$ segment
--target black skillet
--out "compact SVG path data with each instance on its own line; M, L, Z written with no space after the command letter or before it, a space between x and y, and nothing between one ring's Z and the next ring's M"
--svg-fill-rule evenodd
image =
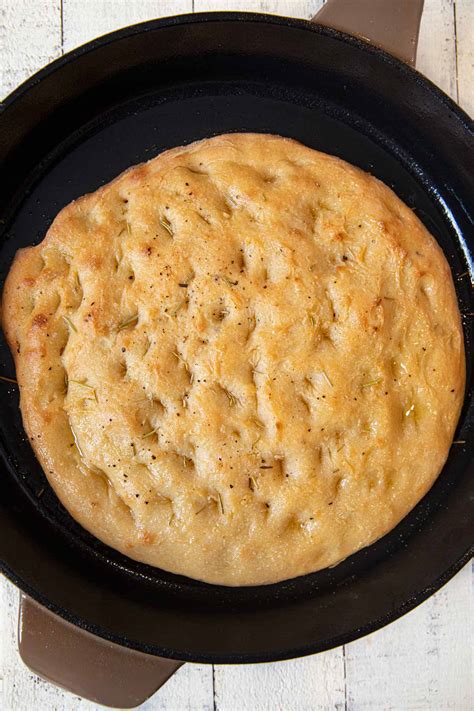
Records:
M3 460L0 482L0 558L2 571L42 608L24 597L21 650L24 660L44 676L103 703L130 706L148 696L179 664L158 659L228 663L278 660L318 652L355 639L399 617L437 590L467 561L472 551L473 449L472 365L474 308L470 280L474 243L470 206L473 194L472 124L466 115L444 94L402 62L370 44L320 25L286 18L236 13L210 13L169 18L127 28L79 48L35 75L6 100L0 118L0 154L6 179L0 195L1 275L2 283L17 248L40 241L58 210L73 199L104 184L128 166L150 158L164 149L227 131L261 131L290 136L311 147L335 154L378 176L411 206L442 246L452 270L463 317L468 369L466 400L454 444L444 470L428 495L388 536L334 568L271 586L232 588L207 585L136 563L98 542L71 519L51 491L23 433L16 387L4 381L0 409L0 452ZM410 47L401 31L410 18L396 14L388 23L394 51L409 59ZM0 371L3 376L14 376L10 354L2 341ZM364 22L364 0L357 0L358 20ZM368 26L367 35L381 38L380 27ZM330 0L324 20L334 24ZM146 654L124 654L125 646Z

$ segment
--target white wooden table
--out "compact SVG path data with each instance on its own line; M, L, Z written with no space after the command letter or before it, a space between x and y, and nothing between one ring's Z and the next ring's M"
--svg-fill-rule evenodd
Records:
M337 709L393 711L469 711L474 708L473 687L473 570L470 563L439 592L415 610L386 628L353 643L325 653L294 661L248 666L203 666L186 664L165 687L142 707L148 711L202 711L208 709L223 711L305 711ZM195 11L240 9L311 18L322 4L322 0L0 0L0 95L5 95L31 74L63 53L97 36L129 24L161 16ZM474 0L426 0L416 66L473 116L474 112ZM92 711L98 707L53 687L33 676L22 664L18 656L16 634L19 592L6 580L0 579L0 710L5 711Z

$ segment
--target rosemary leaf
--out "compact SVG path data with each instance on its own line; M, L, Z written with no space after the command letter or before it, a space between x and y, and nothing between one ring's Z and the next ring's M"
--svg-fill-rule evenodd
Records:
M225 512L224 509L224 505L222 495L218 492L217 494L218 498L218 502L220 511L223 516Z
M249 476L248 485L249 485L249 489L253 492L258 489L258 482L256 478L252 476Z
M117 330L120 331L129 327L132 325L135 325L138 321L138 314L136 314L123 322L118 326Z
M3 381L14 384L17 384L17 382L15 379L4 376L0 376L0 380Z
M211 504L211 500L208 500L205 505L200 508L196 513L195 511L195 515L197 515L199 514L207 508Z
M330 387L333 387L333 384L330 379L325 370L322 370L322 374L324 378Z
M159 428L157 427L148 432L140 438L143 439L145 439L150 437L154 434L158 434L158 432Z
M236 280L234 281L231 279L226 275L216 275L216 278L220 279L230 286L236 286L238 285L238 281Z
M172 228L172 226L169 220L164 216L159 220L160 225L165 229L172 238L174 237L174 232Z
M68 317L63 315L62 317L65 322L69 327L72 330L77 333L77 329L75 325L73 323Z
M71 379L67 382L69 383L73 383L87 389L93 394L93 398L85 398L89 400L95 400L97 403L98 401L96 389L92 386L86 383L77 380Z
M81 457L84 457L84 454L81 448L76 434L74 429L71 424L71 426L70 428L73 435L74 443L78 452Z
M382 380L382 378L377 378L379 379L375 379L361 385L361 388L364 389L380 383Z
M172 317L176 317L178 313L183 306L188 303L188 299L183 299L175 308L174 310L170 312L170 314Z
M239 399L232 393L226 389L224 389L225 395L227 396L229 404L229 407L233 407L240 403Z

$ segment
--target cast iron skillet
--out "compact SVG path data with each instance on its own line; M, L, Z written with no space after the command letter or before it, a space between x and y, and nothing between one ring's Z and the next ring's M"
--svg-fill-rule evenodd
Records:
M2 571L27 594L67 620L102 637L146 653L181 660L219 663L269 661L309 654L337 646L376 629L408 611L444 584L467 561L472 549L473 445L472 369L474 308L469 273L472 268L474 239L469 207L473 195L472 126L467 116L439 90L406 65L365 42L324 27L297 20L252 14L209 13L175 17L134 26L85 45L34 76L7 99L0 117L0 153L7 181L0 195L2 284L17 248L40 242L57 212L71 200L102 185L130 165L148 159L167 148L228 131L260 131L290 136L313 148L343 157L386 182L416 213L438 240L451 266L463 319L468 367L466 396L458 431L445 468L430 492L393 532L335 568L274 585L242 588L210 586L134 562L98 542L70 518L51 491L23 433L16 387L4 382L0 407L0 447L3 464L0 480L0 555ZM10 353L2 341L0 373L14 375Z

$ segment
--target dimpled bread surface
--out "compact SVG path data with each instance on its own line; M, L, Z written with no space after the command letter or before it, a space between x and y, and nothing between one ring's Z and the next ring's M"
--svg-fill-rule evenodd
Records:
M203 581L227 585L269 584L333 565L390 531L431 487L447 457L463 399L465 374L462 331L451 273L440 248L411 210L378 180L343 161L287 139L269 135L239 134L216 137L165 152L149 162L132 168L111 183L63 208L41 244L18 252L3 291L3 326L16 361L24 426L51 486L72 516L98 538L131 558Z

